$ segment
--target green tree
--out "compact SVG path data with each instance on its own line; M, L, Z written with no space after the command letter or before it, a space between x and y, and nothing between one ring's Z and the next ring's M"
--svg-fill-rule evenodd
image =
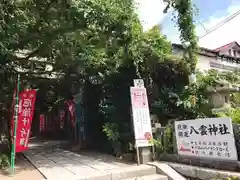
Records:
M84 113L87 124L86 132L97 132L91 136L99 138L103 127L113 127L119 131L118 139L122 142L129 142L130 124L130 108L129 88L134 78L143 78L147 87L151 103L156 101L164 93L154 92L172 87L174 94L181 92L186 82L188 71L185 67L185 63L176 59L171 56L171 45L156 26L148 32L144 33L140 23L134 11L133 0L58 0L1 0L0 5L0 48L1 76L3 80L0 86L1 98L0 111L6 125L8 117L8 110L11 104L16 72L21 68L21 78L22 86L29 85L33 88L39 88L36 108L46 111L51 111L57 102L71 97L81 85L84 90ZM189 48L188 64L193 72L195 65L196 44L192 19L191 4L189 0L186 5L182 0L180 4L171 3L179 12L179 27L183 41ZM178 109L170 107L175 102L175 98L165 98L165 102L171 111L174 112ZM40 75L59 73L60 77L54 80L44 79ZM54 68L46 72L45 68L46 64L51 64ZM112 122L118 125L103 126L107 122ZM190 24L190 30L185 28ZM105 132L111 132L106 129ZM5 76L7 72L9 76Z
M167 6L164 11L166 13L169 8L173 8L177 13L176 19L177 23L177 26L180 33L180 38L181 42L184 46L186 48L187 56L185 56L185 59L189 66L190 70L190 72L195 73L195 71L197 60L198 45L197 42L198 41L195 30L194 19L194 10L192 2L192 0L165 0L163 1L167 2Z
M62 1L48 0L44 1L38 0L4 0L0 2L0 18L1 22L0 29L0 49L1 55L0 59L1 69L1 84L0 89L1 95L1 114L4 124L8 123L9 115L8 111L12 101L13 90L16 84L15 80L17 71L21 74L21 78L22 86L30 84L32 88L40 88L38 94L43 100L36 104L37 108L39 107L47 109L62 97L69 98L72 94L69 89L74 82L78 84L93 78L101 79L106 75L116 71L116 69L121 63L118 54L122 54L131 40L129 34L131 27L132 19L136 17L133 13L132 9L131 1L124 1L112 0L114 1L86 0L81 1L73 0L60 0ZM61 73L63 78L55 80L46 80L39 76L53 73L54 72ZM45 72L45 64L50 64L54 67L51 71Z

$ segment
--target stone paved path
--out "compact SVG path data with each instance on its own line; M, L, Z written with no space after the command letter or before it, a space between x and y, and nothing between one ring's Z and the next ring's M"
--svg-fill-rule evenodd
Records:
M31 177L34 177L34 180L41 180L45 179L43 177L35 167L25 158L21 154L17 154L16 161L16 166L15 164L16 171L15 169L15 174L11 176L9 172L8 171L2 172L0 174L0 180L28 180L30 176Z
M116 171L120 168L125 168L132 167L137 165L123 163L118 161L112 156L93 153L84 153L78 154L65 150L57 148L55 149L48 149L48 150L41 148L37 148L24 152L24 154L29 160L43 175L47 179L62 180L60 179L68 180L72 180L101 175L111 174L111 172Z

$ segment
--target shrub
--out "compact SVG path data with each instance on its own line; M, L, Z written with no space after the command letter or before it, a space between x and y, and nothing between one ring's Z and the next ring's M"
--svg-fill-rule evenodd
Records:
M217 116L220 117L228 117L232 119L233 123L235 123L240 124L240 108L232 108L230 109L226 112L218 113Z
M4 169L3 170L8 168L10 166L10 162L8 156L4 154L0 154L0 169Z

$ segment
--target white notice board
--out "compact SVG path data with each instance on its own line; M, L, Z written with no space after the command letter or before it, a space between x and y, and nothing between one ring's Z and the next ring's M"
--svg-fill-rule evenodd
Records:
M229 118L207 118L203 119L199 119L180 121L175 121L175 129L177 142L178 154L199 157L212 158L216 159L229 160L237 160L237 154L234 137L231 119Z
M144 83L143 79L134 79L134 87L139 87L144 88Z
M133 118L133 122L134 130L136 145L139 147L151 146L150 141L152 137L152 130L150 116L148 102L146 90L146 88L140 87L131 87L130 90L131 95L131 99Z

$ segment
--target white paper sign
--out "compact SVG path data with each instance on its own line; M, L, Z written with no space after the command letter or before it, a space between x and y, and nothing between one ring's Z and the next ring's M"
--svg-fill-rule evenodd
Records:
M139 147L143 147L152 145L148 142L151 140L152 136L152 132L150 116L147 97L146 88L132 87L130 89L133 118L134 131L135 135L136 145Z
M219 159L232 160L237 160L237 154L231 119L229 118L208 118L204 119L200 119L181 121L175 121L175 129L177 142L178 154L183 155L202 157L209 158Z
M144 88L144 83L143 79L134 79L134 87L140 87Z

